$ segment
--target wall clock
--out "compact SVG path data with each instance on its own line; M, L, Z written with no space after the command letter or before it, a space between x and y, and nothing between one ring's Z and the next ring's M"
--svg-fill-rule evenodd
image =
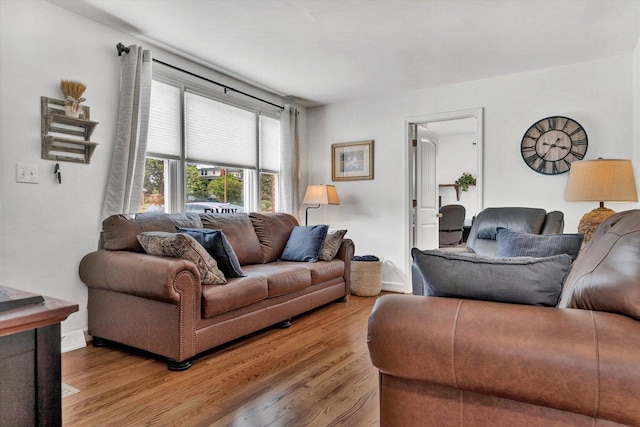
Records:
M524 134L521 144L521 155L526 164L536 172L547 175L561 174L568 171L572 162L583 159L586 153L588 145L588 138L585 130L579 123L572 119L561 116L552 116L540 120L533 124Z

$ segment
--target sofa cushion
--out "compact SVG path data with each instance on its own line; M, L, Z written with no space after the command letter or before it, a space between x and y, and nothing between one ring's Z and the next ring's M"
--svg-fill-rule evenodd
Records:
M574 263L565 285L565 289L559 306L563 307L603 311L623 314L640 320L640 210L632 210L619 213L606 220L601 224Z
M463 298L532 305L555 306L559 300L564 280L571 266L571 257L565 254L542 258L525 257L507 258L498 258L468 253L428 250L423 251L413 248L412 253L414 265L424 281L425 295Z
M263 262L263 256L260 244L248 214L244 213L222 214L209 213L207 214L199 214L204 228L223 230L222 231L233 249L241 265L255 264Z
M145 252L137 239L137 235L142 232L153 231L175 232L175 226L190 228L202 228L202 223L197 213L190 213L169 214L161 213L144 213L133 216L129 215L113 215L104 220L102 224L102 234L103 248L110 250L124 250L138 252Z
M583 234L567 234L541 235L518 232L499 227L497 234L497 249L496 256L501 257L517 257L521 256L538 257L544 257L566 253L571 257L572 261L576 259L581 248L583 238Z
M274 262L274 263L250 265L245 268L248 276L260 276L266 278L269 298L275 297L293 292L309 287L311 284L311 274L309 270L294 264L286 265L286 263Z
M239 308L249 305L267 298L268 294L267 287L267 279L263 276L249 276L229 279L227 285L222 286L218 285L208 285L202 287L202 315L204 319Z
M318 258L324 261L330 261L334 259L340 247L343 238L347 232L347 230L328 230L327 234L323 243L320 250Z
M322 283L337 279L344 280L344 261L340 259L335 259L331 261L310 263L306 263L282 261L277 262L285 265L288 264L304 268L310 271L311 277L311 285Z
M280 257L281 260L286 261L315 262L318 260L318 255L327 233L328 229L328 225L315 225L313 226L298 226L294 227L283 251Z
M193 262L199 271L202 284L225 284L226 280L224 276L217 266L216 262L200 244L192 237L186 234L172 233L157 231L140 233L137 238L147 254L159 256L164 256L184 259Z
M221 230L217 230L201 228L186 228L176 227L176 231L180 233L188 234L204 247L207 251L216 261L220 269L226 278L243 277L246 275L243 271L234 250L228 242L224 234Z
M291 215L284 213L258 213L252 212L249 215L262 249L264 263L276 261L282 253L294 227L298 225L296 218Z

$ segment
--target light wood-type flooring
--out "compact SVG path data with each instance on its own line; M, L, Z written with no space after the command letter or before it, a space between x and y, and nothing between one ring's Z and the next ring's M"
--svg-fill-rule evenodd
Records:
M81 391L63 399L63 426L288 426L377 426L379 422L378 371L371 365L366 342L368 316L376 298L350 295L346 303L335 302L293 319L292 325L289 329L270 328L217 348L198 357L190 369L182 372L171 372L164 361L145 353L111 347L94 348L90 344L85 348L62 354L62 370L63 382Z

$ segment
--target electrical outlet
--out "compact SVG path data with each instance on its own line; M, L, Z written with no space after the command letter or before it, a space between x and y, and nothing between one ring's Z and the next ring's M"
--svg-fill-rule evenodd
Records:
M23 183L29 183L38 184L38 166L34 164L16 163L16 182Z

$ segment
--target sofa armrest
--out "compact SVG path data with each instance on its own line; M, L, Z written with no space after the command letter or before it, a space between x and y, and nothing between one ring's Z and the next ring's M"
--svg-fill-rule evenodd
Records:
M193 288L196 293L194 300L199 303L201 294L200 275L195 265L191 262L182 259L156 256L140 253L124 251L112 251L102 249L85 255L80 263L79 270L80 277L87 287L118 292L169 303L179 304L185 292L192 292Z
M337 253L336 258L340 259L344 261L344 278L346 285L346 294L350 294L350 273L351 269L350 267L352 258L354 257L355 251L355 246L354 242L350 239L343 239Z
M420 381L572 412L632 425L640 425L640 406L636 404L640 391L640 322L624 316L609 313L456 299L405 295L387 295L377 299L369 320L368 344L372 362L383 374L414 381Z

